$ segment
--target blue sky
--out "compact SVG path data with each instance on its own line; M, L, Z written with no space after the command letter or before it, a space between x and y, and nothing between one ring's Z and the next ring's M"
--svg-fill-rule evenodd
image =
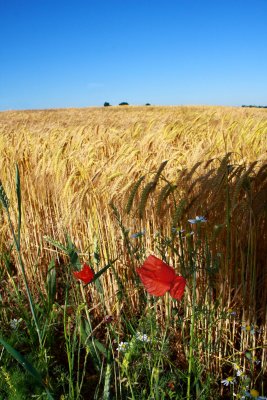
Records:
M132 104L179 105L202 104L239 106L245 104L267 105L267 0L161 0L78 0L74 1L48 0L0 0L1 33L0 60L0 110L100 106L106 101L115 105L124 100Z

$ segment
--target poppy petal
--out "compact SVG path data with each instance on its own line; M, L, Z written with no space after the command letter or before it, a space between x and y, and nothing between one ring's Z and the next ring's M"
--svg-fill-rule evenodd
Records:
M142 267L139 270L143 271L147 273L152 273L155 279L165 283L169 284L175 279L176 273L175 275L175 270L167 264L158 258L152 255L150 255L144 262Z
M172 284L170 290L170 296L177 300L181 300L182 297L184 293L186 283L186 279L184 277L180 276L176 276L174 281Z
M142 268L140 268L137 271L144 286L148 293L152 295L159 296L163 296L170 288L171 284L169 283L163 282L159 280L154 276L153 275L151 276L142 271L138 271Z
M145 261L142 267L138 268L137 272L148 293L156 296L160 296L165 295L166 291L170 290L171 284L176 277L174 269L161 260L151 254Z
M89 283L93 280L94 276L94 272L93 271L90 267L90 266L85 263L83 266L83 269L80 271L74 271L73 274L74 275L76 279L82 280L85 284Z

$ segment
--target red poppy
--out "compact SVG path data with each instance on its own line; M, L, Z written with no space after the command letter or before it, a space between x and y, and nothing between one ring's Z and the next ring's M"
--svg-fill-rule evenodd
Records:
M90 266L85 263L84 262L83 268L81 271L77 271L73 272L74 275L76 279L80 279L81 280L86 284L90 283L93 279L94 277L94 273Z
M175 299L180 300L184 293L186 282L185 278L182 277L175 274L175 270L164 262L156 257L151 254L145 261L142 267L138 268L137 272L148 293L152 295L159 296L163 296L168 290L171 296Z

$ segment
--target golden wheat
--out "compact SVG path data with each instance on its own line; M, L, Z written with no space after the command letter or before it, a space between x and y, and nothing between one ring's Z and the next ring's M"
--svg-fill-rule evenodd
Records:
M115 258L123 246L109 204L111 200L122 209L133 210L131 215L125 219L125 224L131 224L132 230L146 228L149 235L156 231L160 222L166 221L165 230L169 229L171 222L178 225L186 211L198 212L200 202L205 203L206 210L214 220L218 219L222 203L220 195L230 163L236 168L241 164L245 166L257 160L262 163L266 158L267 128L267 115L265 110L218 107L111 107L101 108L33 111L12 111L0 113L0 164L1 178L11 205L16 206L14 180L15 162L20 167L23 211L22 246L29 273L41 283L49 261L54 254L54 249L43 240L44 235L48 235L59 241L64 241L64 228L68 231L76 245L84 254L93 252L95 237L102 243L103 257ZM237 174L238 184L232 194L236 202L249 172ZM105 289L108 298L112 298L117 287L111 284L112 277L108 272L105 282ZM126 267L127 259L122 259L116 267L121 274L127 276ZM172 187L167 182L175 188L177 206L175 210L170 206ZM3 224L0 233L0 242L2 246L8 236L7 229ZM260 199L266 192L262 189L255 201L255 209L260 209ZM132 223L130 219L139 214L145 219L141 225L137 218ZM153 250L153 244L147 239L147 250ZM164 176L164 181L158 181L160 171ZM137 191L141 183L143 187L138 195ZM157 184L158 190L154 196L153 192ZM129 289L134 290L130 283Z

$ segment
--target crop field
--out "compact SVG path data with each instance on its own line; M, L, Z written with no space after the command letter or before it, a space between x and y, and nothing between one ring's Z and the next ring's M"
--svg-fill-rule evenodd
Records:
M114 107L31 111L8 111L0 113L0 315L1 319L0 344L0 399L20 400L33 398L69 400L84 399L187 399L266 399L267 387L267 109L196 106L180 107L147 107L118 106Z

